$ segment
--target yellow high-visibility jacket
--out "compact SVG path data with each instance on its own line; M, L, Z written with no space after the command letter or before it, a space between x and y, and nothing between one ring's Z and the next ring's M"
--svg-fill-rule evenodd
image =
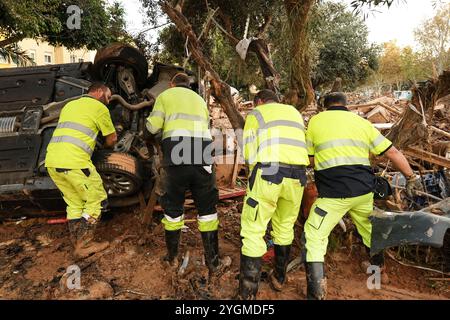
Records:
M342 198L359 196L373 191L375 179L370 166L369 153L379 155L387 151L393 145L370 122L351 112L345 107L332 107L325 111L320 113L310 119L306 136L309 156L314 156L316 182L320 197Z
M147 128L151 134L155 134L162 131L162 146L164 157L164 162L169 165L193 164L198 165L210 164L212 149L207 147L213 142L209 128L209 112L206 103L202 97L189 88L181 87L175 87L166 90L160 94L157 98L153 109L147 120ZM208 154L203 154L207 148ZM196 148L197 144L201 147ZM176 154L172 153L176 150Z
M97 135L100 131L104 137L115 132L115 130L108 108L102 103L96 99L88 96L84 96L76 100L71 101L64 106L61 112L57 127L55 130L48 146L45 161L45 167L72 169L82 169L90 167L91 161L91 156L95 148Z
M257 107L248 114L246 118L243 135L244 143L244 158L251 168L257 163L283 163L291 165L308 165L309 161L307 153L305 138L305 129L302 117L298 110L292 106L278 103L268 103Z

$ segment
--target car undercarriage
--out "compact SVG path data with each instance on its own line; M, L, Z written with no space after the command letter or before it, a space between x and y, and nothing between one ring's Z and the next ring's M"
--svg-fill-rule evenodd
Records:
M60 112L66 103L86 94L88 87L95 81L101 81L111 88L113 95L108 106L118 137L118 141L112 150L102 148L102 137L99 137L92 160L103 180L105 188L108 194L110 207L128 206L139 202L139 192L148 197L153 183L152 165L156 150L148 140L145 123L157 96L168 87L171 77L181 71L189 73L194 83L192 73L178 66L155 64L149 77L147 60L136 48L121 44L114 44L98 51L93 64L89 62L27 67L0 70L0 210L10 212L19 211L22 207L27 205L44 210L54 210L64 205L60 193L48 175L44 163L47 146L56 127Z

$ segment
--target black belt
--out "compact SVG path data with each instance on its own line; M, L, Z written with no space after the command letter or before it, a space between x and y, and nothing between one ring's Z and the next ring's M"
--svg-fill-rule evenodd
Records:
M255 181L258 169L262 169L261 178L266 181L276 184L280 184L284 178L298 179L303 187L305 186L307 181L306 170L306 165L294 165L282 163L257 163L254 167L249 177L249 186L250 190L252 189Z
M59 173L64 173L72 170L73 169L59 168L55 168L55 171ZM87 177L91 176L90 175L90 170L86 168L84 169L80 169L86 176Z
M277 168L275 167L284 168L295 169L302 170L306 169L306 166L304 165L300 165L288 164L280 162L273 162L271 163L259 163L255 164L258 165L259 164L261 168Z

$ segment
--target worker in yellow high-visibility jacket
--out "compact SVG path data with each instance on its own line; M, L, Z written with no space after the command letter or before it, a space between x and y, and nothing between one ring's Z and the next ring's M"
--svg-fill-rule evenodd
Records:
M171 266L176 266L180 239L181 230L184 225L184 213L185 191L191 190L198 213L198 226L203 241L205 260L211 275L215 274L223 266L219 257L219 244L218 231L219 221L216 206L218 199L218 193L212 155L212 139L209 127L209 112L204 99L191 89L189 77L183 73L177 73L170 82L170 88L161 93L157 98L153 109L147 120L147 128L151 134L162 135L163 168L166 175L163 180L164 192L160 199L164 212L163 222L165 229L165 237L167 249L166 259ZM230 262L228 257L227 264Z
M105 146L111 147L118 141L108 108L104 105L109 103L111 92L109 88L101 83L93 83L88 90L87 95L66 104L61 111L58 124L48 146L45 161L45 165L50 176L55 184L61 192L67 205L67 214L68 224L75 255L79 257L85 257L93 253L103 250L108 246L108 242L93 242L95 228L100 217L102 206L106 204L107 195L104 189L102 180L91 160L91 156L95 148L97 135L100 131L106 140Z
M256 108L248 114L245 123L243 135L244 143L244 158L250 169L249 181L241 219L241 232L242 242L239 295L241 299L255 299L258 289L261 270L261 259L267 250L264 238L268 223L271 221L275 255L275 267L269 278L274 290L281 291L286 281L286 272L291 246L294 236L294 224L298 216L304 188L306 181L306 173L305 168L309 163L306 147L304 122L300 113L292 106L279 103L277 96L271 90L262 90L254 98Z
M314 165L315 173L315 180L318 190L319 196L311 208L309 215L304 227L304 237L306 252L307 299L324 299L326 294L326 280L324 272L324 258L327 248L329 234L347 212L355 223L366 247L370 248L371 232L372 228L369 217L373 209L373 192L375 188L375 177L371 169L369 158L369 153L379 156L383 154L390 159L392 163L407 179L407 188L408 194L413 194L415 190L423 190L420 179L412 170L405 157L370 122L351 112L346 107L346 98L344 94L339 92L334 92L325 96L324 103L326 110L311 118L309 122L306 137L310 162ZM379 266L383 272L384 259L383 253L370 257L370 263Z

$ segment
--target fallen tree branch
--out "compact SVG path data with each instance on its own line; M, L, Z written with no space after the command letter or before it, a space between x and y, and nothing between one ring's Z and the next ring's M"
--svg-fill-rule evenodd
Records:
M404 150L404 154L408 155L412 157L418 158L424 161L441 166L445 167L446 168L450 168L450 159L443 157L427 151L422 150L417 147L409 147Z
M238 111L234 101L231 95L231 91L230 86L220 79L220 77L217 72L213 69L212 65L208 58L203 54L200 43L192 27L184 15L165 1L160 4L162 9L176 26L179 31L188 39L188 47L192 57L199 66L207 72L209 80L211 84L212 93L223 108L229 119L232 126L235 130L244 128L244 118Z
M395 258L391 252L388 251L390 250L386 250L386 254L393 260L398 263L404 266L411 267L423 270L437 273L445 275L450 275L450 273L446 273L441 271L425 267L415 265L411 264L405 263Z

